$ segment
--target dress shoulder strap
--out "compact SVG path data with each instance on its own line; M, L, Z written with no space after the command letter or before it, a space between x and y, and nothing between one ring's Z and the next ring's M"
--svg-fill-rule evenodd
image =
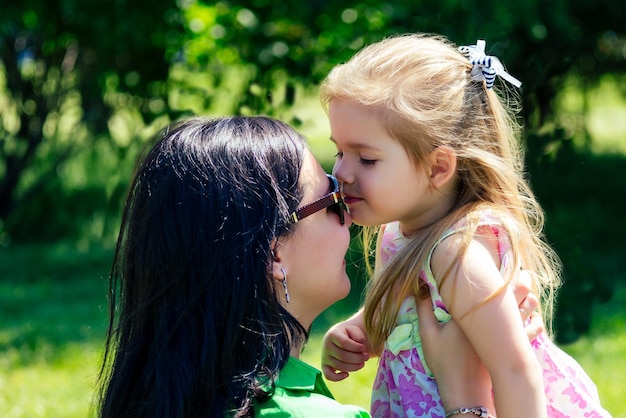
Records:
M465 217L445 231L435 242L429 250L420 274L421 279L426 282L430 290L431 298L435 315L440 322L446 322L451 319L439 292L438 286L431 268L431 263L432 255L436 247L444 240L454 234L465 231L468 227L468 223ZM503 214L497 212L489 209L485 209L480 211L477 224L472 224L478 227L485 226L491 227L494 232L498 237L498 242L501 265L501 271L507 270L510 257L510 239L503 227Z

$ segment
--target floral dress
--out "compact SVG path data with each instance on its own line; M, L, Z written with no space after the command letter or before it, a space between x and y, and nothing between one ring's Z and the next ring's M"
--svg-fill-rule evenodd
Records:
M371 413L373 417L422 417L443 418L445 414L433 375L422 360L423 356L414 297L410 297L403 301L394 329L388 338L379 361L371 399ZM554 344L546 335L542 334L530 343L542 367L547 406L547 416L552 417L610 417L609 413L601 407L596 386L577 362ZM460 222L442 235L430 252L419 277L429 285L435 315L440 322L446 322L451 318L445 307L430 269L430 259L435 246L445 238L465 228L464 222ZM509 239L497 215L491 211L483 211L478 225L490 227L498 239L502 273L511 261ZM381 244L381 262L385 265L409 240L403 236L397 221L385 226Z

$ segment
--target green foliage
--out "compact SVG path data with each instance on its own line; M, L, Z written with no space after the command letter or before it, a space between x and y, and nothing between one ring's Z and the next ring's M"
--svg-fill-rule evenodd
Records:
M228 113L285 115L298 99L299 86L315 85L334 65L345 60L364 45L392 34L416 31L442 33L461 45L486 37L489 52L501 57L512 73L524 81L523 95L525 124L530 132L549 126L559 129L560 119L555 117L554 97L571 74L581 77L583 91L596 85L602 75L624 70L624 28L621 20L626 6L621 0L602 0L598 2L541 0L513 2L463 0L395 2L367 0L347 6L334 2L314 2L251 0L244 2L185 0L176 5L168 1L126 1L31 0L3 5L0 20L0 101L4 108L0 118L0 215L5 242L67 238L66 231L75 239L80 229L66 224L61 213L78 211L81 205L60 205L59 196L90 195L103 187L109 190L120 186L103 178L100 184L85 185L85 192L68 187L57 171L68 161L82 158L85 150L107 140L123 154L130 143L138 142L171 120L192 113ZM32 216L27 224L19 213L36 205L32 215L46 212L60 224L56 231L33 235L48 219ZM299 127L303 120L290 116L289 121ZM77 218L90 218L88 207ZM44 206L54 198L58 204L52 207ZM552 142L554 135L537 137ZM59 184L42 187L47 181Z
M45 239L20 228L26 223L10 218L27 207L40 206L35 211L46 212L56 217L68 208L45 207L46 199L59 197L55 192L68 188L58 176L59 168L99 141L107 141L106 133L117 108L124 107L136 108L141 116L140 123L153 121L158 116L167 113L166 82L169 69L168 58L180 48L180 35L168 29L177 27L176 10L169 2L128 1L106 2L90 0L29 0L21 3L3 1L0 22L0 99L3 111L0 115L0 217L8 234L17 239ZM38 217L29 219L36 229L50 219ZM56 240L64 235L53 234ZM60 184L42 186L49 182Z
M618 264L624 251L623 238L626 233L624 222L621 196L626 196L626 179L614 174L626 171L626 160L623 155L596 155L582 152L574 147L572 140L562 140L558 151L548 162L546 157L538 159L529 158L528 166L534 188L546 212L546 235L557 251L564 265L564 285L559 295L555 326L558 340L565 343L573 341L589 330L592 310L595 302L605 302L610 299L616 282L624 282L623 274ZM610 181L599 181L599 179L613 179Z
M592 6L582 1L549 1L501 2L494 0L483 1L405 2L363 1L349 6L328 2L303 3L289 0L278 3L263 1L206 3L191 0L182 7L189 31L189 40L186 46L187 61L193 68L212 74L215 86L221 86L220 78L232 65L245 67L250 70L243 79L239 105L234 110L253 113L271 111L277 105L272 96L274 88L281 86L292 91L291 82L315 83L323 78L334 65L347 59L364 45L393 34L418 31L444 34L459 44L472 43L478 38L487 38L490 52L502 58L512 72L524 81L524 107L531 127L539 127L553 118L552 101L568 74L578 74L593 86L602 74L623 70L624 29L620 19L625 9L623 2L605 0ZM291 104L290 93L285 93L286 103Z

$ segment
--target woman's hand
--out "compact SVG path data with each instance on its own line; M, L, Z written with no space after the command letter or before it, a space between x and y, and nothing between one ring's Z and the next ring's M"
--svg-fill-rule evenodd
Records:
M513 289L516 299L519 304L520 313L525 326L525 330L529 340L531 341L538 337L541 333L545 332L545 325L539 313L535 311L538 305L538 300L536 296L530 292L532 280L529 271L522 270L518 275Z

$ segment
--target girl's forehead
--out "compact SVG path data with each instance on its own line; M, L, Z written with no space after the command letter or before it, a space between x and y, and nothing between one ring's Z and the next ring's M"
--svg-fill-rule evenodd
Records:
M373 151L381 151L381 146L379 141L377 141L377 136L370 136L356 137L353 139L350 138L346 140L347 139L336 140L331 134L330 140L339 145L340 143L342 147L356 149L354 150Z
M380 146L381 139L387 139L389 135L377 115L364 106L348 102L332 101L329 110L329 116L331 132L331 141L343 147L347 147L364 150L377 150Z

